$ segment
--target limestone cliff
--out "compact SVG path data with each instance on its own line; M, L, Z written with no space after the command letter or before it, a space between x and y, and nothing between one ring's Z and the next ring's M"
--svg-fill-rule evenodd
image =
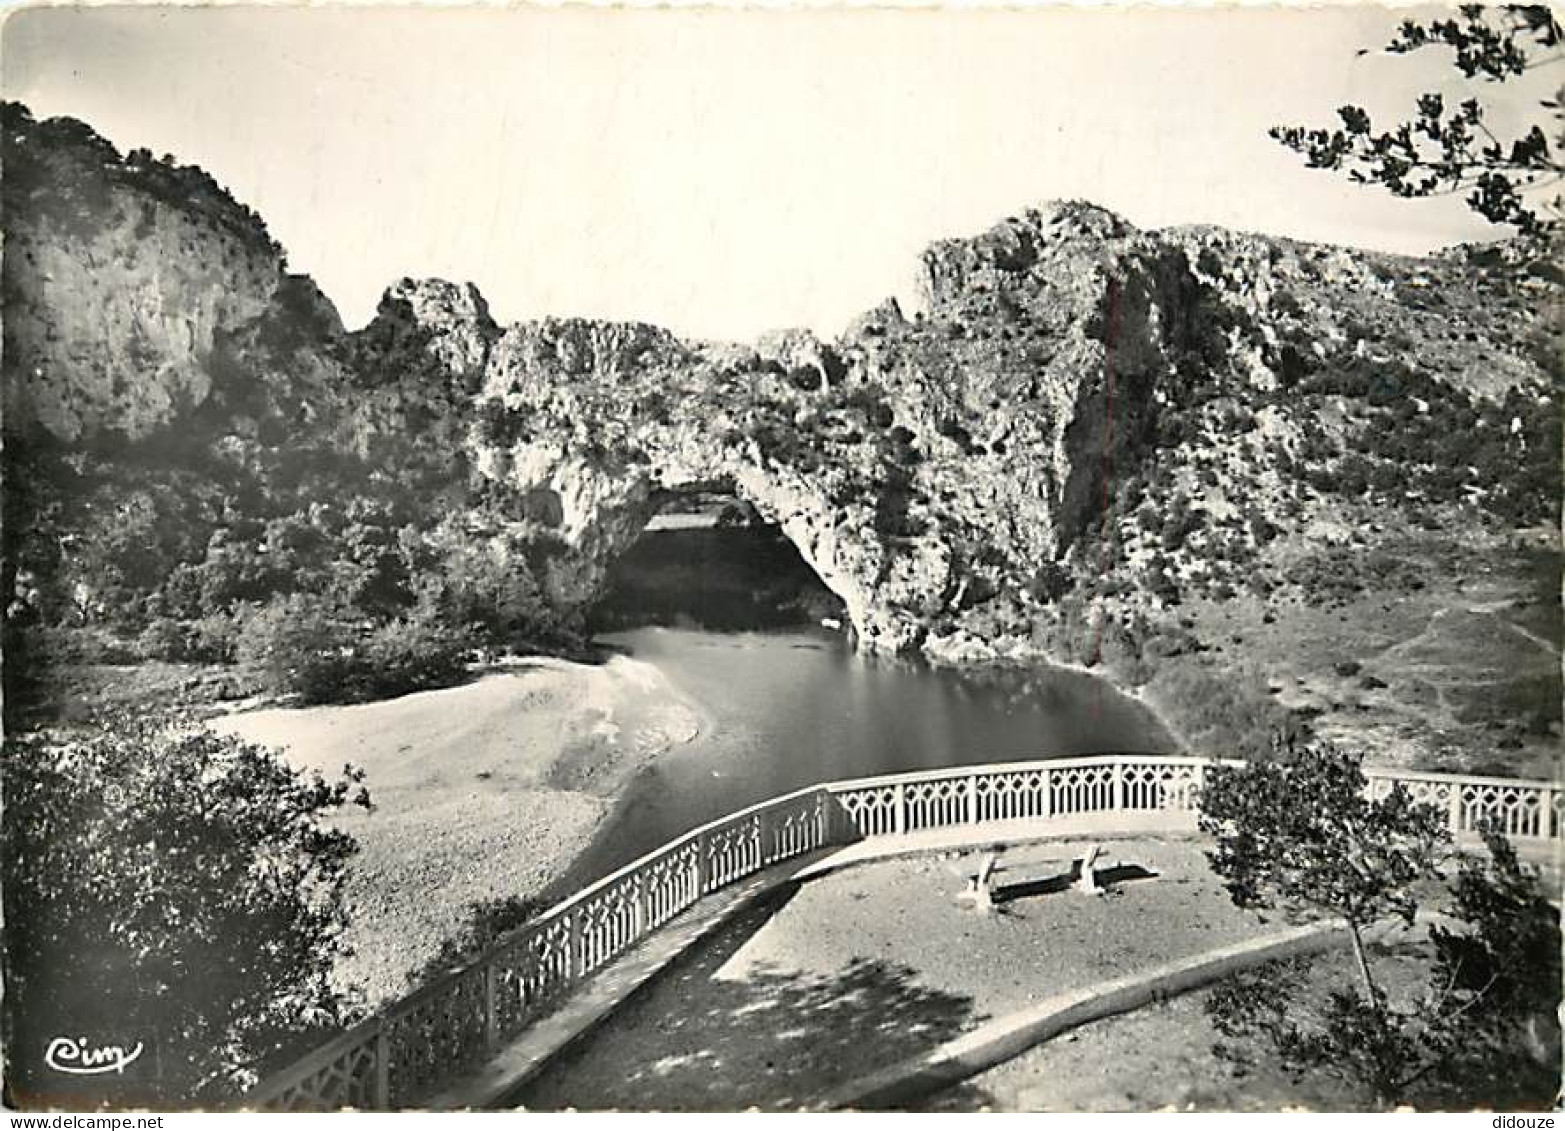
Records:
M865 648L892 651L918 647L956 659L991 656L998 638L1022 648L1032 614L1060 590L1062 574L1117 573L1134 589L1171 568L1188 587L1230 584L1273 527L1306 524L1339 504L1296 474L1311 457L1328 465L1345 454L1341 427L1327 440L1314 419L1320 398L1344 400L1366 379L1399 385L1395 398L1458 396L1498 405L1514 389L1542 396L1536 299L1484 296L1465 260L1411 260L1211 230L1142 233L1094 206L1066 204L1028 211L973 239L941 241L923 255L924 310L910 323L891 302L864 316L835 344L795 332L746 347L684 344L650 327L561 320L512 327L495 347L478 400L482 425L471 434L478 469L514 492L551 499L562 538L599 563L628 546L664 493L718 485L732 490L781 527L847 607ZM1133 512L1142 503L1180 505L1192 533L1169 555Z
M405 279L389 289L370 325L349 335L313 282L290 275L262 223L199 172L136 153L123 158L79 122L40 122L7 108L5 319L6 430L81 445L102 433L151 442L186 425L285 452L301 433L399 475L457 526L479 497L519 530L548 532L551 600L568 607L592 602L607 562L627 548L670 492L729 489L779 526L846 605L862 647L970 660L1029 652L1035 621L1071 586L1090 582L1104 607L1153 605L1242 585L1277 532L1329 531L1349 500L1396 510L1466 506L1513 523L1542 517L1533 479L1507 477L1504 467L1549 468L1549 359L1558 355L1546 317L1560 285L1480 248L1420 261L1201 228L1144 233L1091 204L1050 204L1006 219L982 235L936 242L920 259L921 302L911 319L892 300L862 315L837 342L797 329L746 345L684 341L651 325L553 318L501 328L473 286ZM1457 461L1442 448L1453 425L1462 437Z
M285 280L282 256L259 219L237 204L202 172L136 151L123 158L87 127L65 118L34 123L23 107L8 105L5 112L6 148L3 174L6 412L13 425L31 421L61 440L75 440L109 430L134 440L206 402L217 378L211 359L227 340L259 322L271 308Z

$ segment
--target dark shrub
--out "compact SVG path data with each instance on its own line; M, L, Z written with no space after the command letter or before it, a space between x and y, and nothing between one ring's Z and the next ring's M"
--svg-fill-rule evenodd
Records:
M453 685L464 676L468 648L458 636L427 612L416 611L408 617L387 623L372 631L350 659L350 680L357 698L393 696L419 690Z
M253 612L245 621L236 643L236 659L266 690L279 694L297 694L307 703L346 701L352 697L348 687L355 630L336 608L312 594L292 594L274 599Z
M136 645L143 658L178 662L190 658L191 648L190 633L184 625L177 621L165 619L155 619L150 621L138 636Z
M328 602L311 594L293 594L260 608L247 619L236 643L237 659L264 688L277 694L296 694L306 703L353 702L453 684L464 675L467 644L427 609L420 609L404 617L372 627L354 622Z
M822 388L823 383L820 371L810 366L796 366L788 371L788 382L795 388L801 391L815 392Z
M324 821L348 801L358 775L333 783L294 771L272 753L202 728L160 720L122 717L86 731L8 735L3 752L7 818L4 824L7 1100L61 1091L60 1077L43 1065L43 1051L56 1035L137 1036L153 1053L106 1082L103 1098L117 1108L148 1105L163 1109L200 1100L231 1101L242 1084L269 1061L287 1060L351 1019L349 1005L330 977L347 919L341 884L356 843Z
M524 925L546 908L542 902L532 898L511 896L503 899L488 899L470 905L468 922L460 933L443 941L437 954L408 974L408 981L413 987L421 986L445 973L459 968L479 958L485 949L507 933Z

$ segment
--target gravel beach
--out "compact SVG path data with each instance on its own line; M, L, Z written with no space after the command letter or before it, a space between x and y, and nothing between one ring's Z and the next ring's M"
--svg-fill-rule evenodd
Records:
M548 659L516 660L465 685L363 705L255 711L228 717L211 725L261 745L282 749L290 764L335 774L348 762L364 770L375 810L349 809L337 821L357 838L362 850L350 867L347 889L354 916L347 938L354 952L340 964L336 975L343 984L360 987L371 1004L406 990L406 975L437 952L442 941L461 929L475 900L539 894L587 846L620 791L651 759L698 734L700 713L650 665L619 655L598 666Z

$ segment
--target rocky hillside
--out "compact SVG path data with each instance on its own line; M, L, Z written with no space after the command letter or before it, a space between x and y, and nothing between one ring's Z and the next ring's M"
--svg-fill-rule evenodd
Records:
M1227 594L1251 581L1261 549L1282 531L1342 527L1344 507L1371 502L1438 525L1466 507L1503 525L1550 520L1558 448L1545 361L1553 349L1543 317L1557 286L1510 272L1490 278L1461 257L1424 262L1208 230L1141 233L1094 206L1068 204L1027 212L975 238L937 243L923 257L924 309L911 321L888 302L831 344L798 333L754 348L686 344L650 327L555 321L513 327L495 347L478 401L477 467L515 492L550 499L563 538L599 557L621 551L665 492L725 484L785 530L830 587L844 598L865 647L973 659L1026 649L1036 614L1084 575L1113 580L1109 591L1171 605L1182 595Z
M35 120L14 104L5 113L6 584L15 593L10 626L102 625L148 652L231 657L255 609L280 599L324 599L354 624L481 621L510 643L570 630L597 595L606 568L673 493L731 491L781 528L846 607L862 647L963 663L1051 658L1106 665L1130 685L1149 685L1148 666L1196 665L1217 681L1213 619L1243 611L1272 627L1293 608L1427 592L1470 568L1454 557L1432 567L1428 545L1466 546L1487 562L1538 550L1553 568L1559 473L1559 273L1504 244L1416 260L1202 228L1143 232L1091 204L1048 204L924 252L919 308L909 317L892 300L861 316L837 342L790 330L751 344L682 341L655 326L558 318L499 327L472 285L404 280L391 286L369 326L349 334L311 280L291 275L263 223L201 172L139 151L123 157L80 122ZM1284 688L1257 694L1328 718L1342 703ZM1557 650L1557 599L1525 631ZM1530 743L1558 724L1554 709L1524 724ZM1500 568L1527 590L1526 566Z

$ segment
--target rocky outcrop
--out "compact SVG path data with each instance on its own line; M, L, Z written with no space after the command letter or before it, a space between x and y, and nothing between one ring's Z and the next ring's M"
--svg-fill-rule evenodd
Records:
M1140 537L1124 500L1127 481L1142 492L1154 469L1197 512L1236 527L1210 548L1253 547L1264 525L1241 521L1247 507L1284 521L1292 489L1280 467L1300 455L1306 432L1284 393L1305 372L1368 358L1481 397L1544 382L1529 345L1494 305L1467 300L1463 276L1439 273L1430 263L1203 229L1142 233L1094 206L1062 203L1010 218L977 238L937 242L922 258L923 311L909 322L892 301L861 317L840 341L823 344L804 331L772 336L750 349L684 344L651 327L556 320L511 328L494 349L478 405L490 428L472 433L478 469L512 491L554 498L560 536L600 564L625 549L666 493L725 486L781 527L847 608L865 648L893 651L921 647L960 659L992 654L995 639L1023 636L1033 611L1051 598L1059 572L1092 570L1109 542L1105 566L1140 579L1148 556L1124 551ZM1461 305L1461 349L1438 320ZM1439 294L1444 306L1409 310L1409 296Z
M211 356L227 340L267 315L285 278L282 257L258 218L241 208L200 171L155 161L142 150L123 157L88 128L65 118L36 124L22 107L7 104L3 203L6 225L4 276L5 411L12 428L29 421L60 440L74 441L108 430L136 440L207 401L215 379Z
M552 600L568 607L592 602L608 562L625 550L671 493L730 490L779 527L846 606L863 647L972 660L1024 651L1035 615L1081 578L1156 596L1168 586L1228 586L1276 528L1307 529L1336 505L1300 468L1342 464L1394 504L1433 497L1425 472L1453 497L1492 494L1479 472L1446 475L1437 452L1362 456L1364 436L1385 436L1386 412L1414 422L1447 401L1492 437L1482 451L1502 460L1529 460L1538 443L1516 413L1547 394L1546 312L1560 285L1538 275L1524 280L1457 253L1420 261L1206 229L1142 232L1091 204L1051 204L1008 218L976 237L938 241L921 257L914 313L888 299L830 343L799 329L747 344L687 342L649 325L553 318L501 328L471 284L403 280L388 290L372 323L350 335L310 280L288 274L263 225L198 171L115 151L77 122L38 122L7 108L5 316L8 431L33 429L70 445L110 432L135 441L192 418L216 434L283 436L305 424L371 466L390 467L456 522L481 494L490 535L495 515L550 540Z

